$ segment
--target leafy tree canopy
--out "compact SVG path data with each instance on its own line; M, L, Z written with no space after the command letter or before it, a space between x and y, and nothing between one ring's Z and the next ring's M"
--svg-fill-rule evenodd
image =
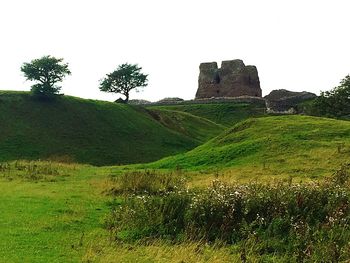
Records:
M141 68L136 64L132 64L124 63L126 64L119 65L117 69L111 73L106 75L104 79L100 81L100 85L99 89L104 92L108 92L117 93L121 94L125 96L125 102L128 102L129 98L129 92L134 89L139 92L138 88L147 86L148 82L148 75L141 73Z
M41 58L32 60L30 63L24 63L21 68L21 70L24 74L27 80L38 82L32 86L31 89L33 95L44 97L51 97L54 95L59 93L61 87L54 84L62 81L66 75L72 74L68 68L68 64L64 64L62 58L57 58L50 56L44 56Z
M350 117L350 75L348 75L343 79L341 80L340 85L336 87L329 91L321 92L320 96L315 100L314 107L316 107L317 111L319 115L323 115L337 117Z

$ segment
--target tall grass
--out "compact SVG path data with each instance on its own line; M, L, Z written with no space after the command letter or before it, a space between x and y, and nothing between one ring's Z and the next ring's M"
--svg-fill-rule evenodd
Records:
M235 244L241 247L243 259L247 254L274 255L289 255L295 262L311 261L336 262L350 258L350 211L349 166L345 165L330 178L318 183L296 184L289 182L270 184L262 184L256 183L231 185L215 180L210 188L202 190L188 190L184 188L160 194L126 196L123 202L115 203L109 216L106 221L106 225L115 239L125 241L145 240L162 238L174 242L189 240L196 242L201 241L212 243L219 241L225 244Z
M139 242L132 244L128 244L120 242L112 243L105 243L102 241L97 242L89 246L86 253L81 261L85 263L98 262L112 263L129 262L157 262L178 263L182 262L191 263L207 263L240 262L240 253L234 253L232 248L225 247L220 245L209 245L199 242L187 242L179 244L175 244L162 240L158 240L145 243ZM249 261L252 262L259 262L257 261Z
M114 194L145 194L147 195L152 194L156 194L167 193L179 190L184 188L186 184L186 177L182 174L181 170L177 170L173 172L160 172L153 170L142 170L140 171L133 171L127 172L121 175L115 176L111 176L112 184L113 185L109 191Z
M12 162L4 162L0 163L0 176L9 180L20 179L30 181L55 181L60 178L61 180L64 176L68 176L70 170L74 169L74 165L63 164L55 163L47 161L33 161L19 160Z

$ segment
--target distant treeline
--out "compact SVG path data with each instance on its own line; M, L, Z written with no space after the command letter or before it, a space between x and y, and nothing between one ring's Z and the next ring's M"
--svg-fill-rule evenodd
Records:
M350 75L348 75L343 79L342 79L339 85L329 91L322 91L320 95L313 100L301 105L300 106L305 113L311 115L328 117L344 119L350 119Z

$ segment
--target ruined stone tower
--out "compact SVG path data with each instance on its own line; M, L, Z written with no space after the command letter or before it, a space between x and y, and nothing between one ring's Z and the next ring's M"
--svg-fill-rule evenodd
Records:
M261 97L262 93L257 69L255 66L245 66L242 60L223 61L219 69L216 62L206 63L200 63L200 72L198 82L198 88L195 99L198 99L216 97L233 97L246 96Z

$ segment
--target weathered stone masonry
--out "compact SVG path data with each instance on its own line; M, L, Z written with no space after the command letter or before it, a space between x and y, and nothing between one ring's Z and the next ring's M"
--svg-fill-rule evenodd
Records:
M200 64L200 72L198 82L198 88L195 99L199 99L217 97L237 97L244 96L261 97L262 93L257 69L255 66L245 66L242 60L223 61L220 68L218 68L217 62L205 63Z

